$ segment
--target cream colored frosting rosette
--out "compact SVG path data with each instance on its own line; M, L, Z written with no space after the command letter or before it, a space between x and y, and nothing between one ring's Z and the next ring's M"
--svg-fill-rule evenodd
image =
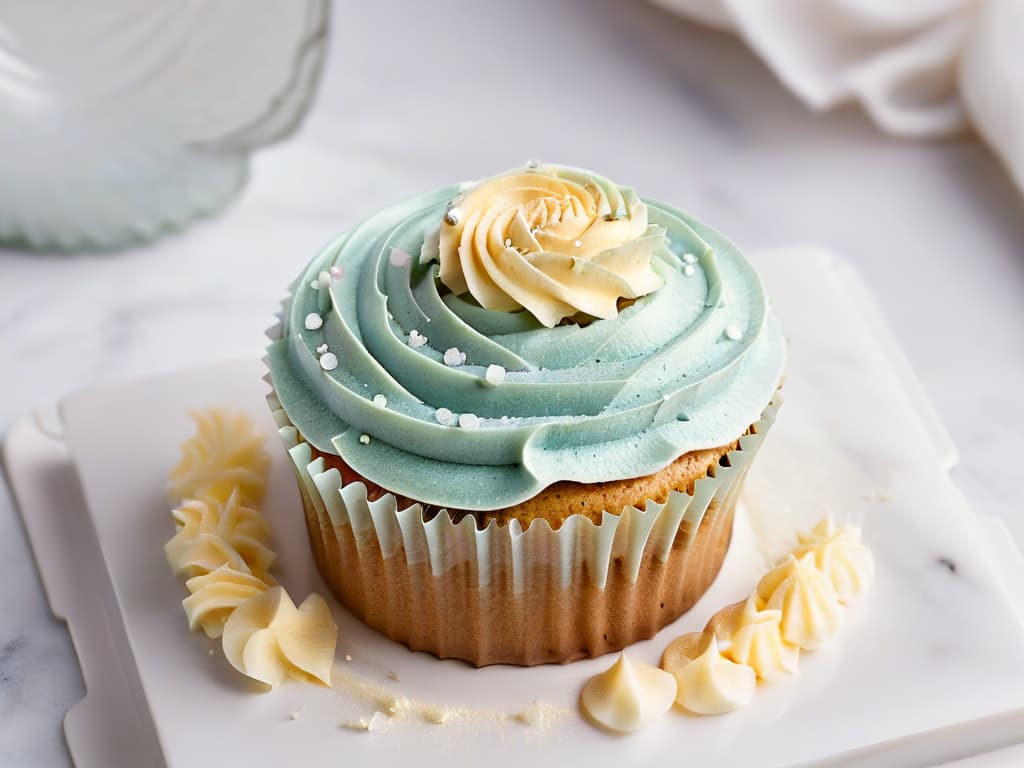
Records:
M619 298L634 299L658 289L664 282L651 265L652 250L664 242L664 228L648 224L647 207L631 189L620 187L598 174L564 166L535 165L491 177L454 199L436 238L426 238L422 254L423 260L440 260L440 281L457 295L469 293L483 308L508 311L525 308L548 328L577 313L605 319L617 316Z
M190 414L196 424L196 432L181 445L182 457L168 475L167 499L176 505L180 500L205 497L225 501L232 492L238 492L241 502L247 505L258 505L263 498L270 459L263 447L263 441L246 415L240 412L222 408L210 408L194 411Z
M337 638L337 629L325 600L313 593L298 607L268 573L277 556L269 547L271 533L268 521L251 504L263 496L270 460L251 421L243 414L219 408L193 413L198 432L183 445L183 459L169 474L169 496L195 492L200 498L182 498L172 512L177 531L164 548L172 572L185 579L190 596L181 601L192 631L203 630L209 638L221 638L226 659L241 673L271 689L288 678L312 679L331 686L330 674Z

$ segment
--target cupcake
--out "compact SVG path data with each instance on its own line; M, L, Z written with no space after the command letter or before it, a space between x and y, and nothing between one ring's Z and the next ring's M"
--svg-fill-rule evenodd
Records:
M532 164L477 183L447 187L383 209L322 249L294 283L268 350L270 405L295 467L314 559L334 595L362 621L412 648L481 665L561 663L614 651L652 635L691 607L714 581L729 545L735 506L746 470L775 417L785 354L785 341L754 270L733 244L695 218L583 169Z

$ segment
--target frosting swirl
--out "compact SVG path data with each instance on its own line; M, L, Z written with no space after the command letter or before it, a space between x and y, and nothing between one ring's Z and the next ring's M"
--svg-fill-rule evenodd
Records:
M656 201L645 200L649 221L667 233L651 251L650 265L664 287L637 299L611 319L546 327L527 311L493 311L446 288L434 263L410 258L435 236L436 228L460 188L450 187L386 208L326 247L300 277L269 349L269 364L276 393L295 428L318 450L340 456L356 472L396 494L429 504L467 510L497 509L522 502L556 481L598 482L653 474L686 452L729 444L758 419L780 382L786 343L755 273L732 243L691 217Z
M445 215L437 241L428 237L421 258L440 261L439 280L456 295L470 294L483 308L508 311L525 308L547 328L579 312L605 319L617 316L619 297L633 299L659 288L664 282L650 264L654 249L663 244L664 228L648 224L646 207L631 189L621 188L601 176L572 168L545 166L512 171L485 181L453 200Z

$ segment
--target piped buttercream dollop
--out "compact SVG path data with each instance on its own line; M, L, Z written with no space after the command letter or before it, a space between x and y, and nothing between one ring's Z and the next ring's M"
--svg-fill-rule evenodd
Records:
M736 710L750 701L756 688L757 676L754 670L745 664L738 663L721 654L715 632L688 633L670 643L663 655L662 667L675 678L677 685L676 702L686 710L699 714L722 714Z
M233 610L250 598L267 589L269 585L246 570L239 570L227 564L205 574L189 578L185 584L191 595L182 602L192 632L201 627L208 637L217 638L222 636L225 623Z
M744 601L722 609L710 619L707 629L716 635L724 656L732 661L751 667L760 679L771 680L795 673L798 668L800 647L786 641L782 634L781 623L783 615L781 610L768 608L760 609L758 596L754 593Z
M813 553L808 553L798 558L792 555L762 578L757 587L757 596L764 607L781 611L781 624L782 636L787 642L809 650L818 648L838 631L843 618L844 609L829 578L817 568Z
M264 517L256 510L243 505L241 492L235 490L230 493L224 503L213 497L183 501L172 512L178 530L165 546L165 555L175 575L190 578L208 573L226 565L240 571L249 571L265 582L274 583L267 573L275 559L275 554L268 546L269 528Z
M289 677L311 677L330 687L330 676L337 639L337 629L327 603L317 594L310 594L298 608L282 587L271 587L239 604L227 619L223 629L222 642L225 657L239 672L272 688L276 687Z
M232 492L237 491L243 503L250 506L258 506L264 494L270 459L263 447L263 439L255 430L251 421L244 413L222 408L210 408L190 413L196 424L196 432L181 445L182 457L168 475L167 495L170 502L176 504L185 499L205 497L225 501Z
M874 575L874 561L870 549L862 542L860 530L852 525L837 527L833 519L829 516L824 518L807 533L797 533L798 545L792 552L799 558L811 553L818 569L828 577L841 603L848 604L862 594L870 584Z
M621 653L613 665L608 669L590 679L582 690L581 705L589 716L600 725L617 732L629 732L639 730L667 711L671 707L676 695L676 681L672 675L658 668L642 663L631 662L625 653Z

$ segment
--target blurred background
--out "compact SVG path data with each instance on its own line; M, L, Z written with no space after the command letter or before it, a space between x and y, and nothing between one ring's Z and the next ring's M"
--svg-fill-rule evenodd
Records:
M292 279L321 244L380 207L428 188L493 174L531 159L585 166L693 213L751 251L795 245L823 246L857 266L963 455L953 477L976 508L1002 516L1024 542L1024 495L1015 472L1024 420L1024 148L1024 63L1005 45L1024 38L1024 2L919 0L894 7L869 0L821 3L610 0L495 2L267 2L103 3L62 13L13 0L0 6L0 433L16 418L71 391L104 382L262 354L265 329ZM58 723L83 687L66 632L48 613L22 531L6 492L1 491L0 516L0 765L67 765Z

